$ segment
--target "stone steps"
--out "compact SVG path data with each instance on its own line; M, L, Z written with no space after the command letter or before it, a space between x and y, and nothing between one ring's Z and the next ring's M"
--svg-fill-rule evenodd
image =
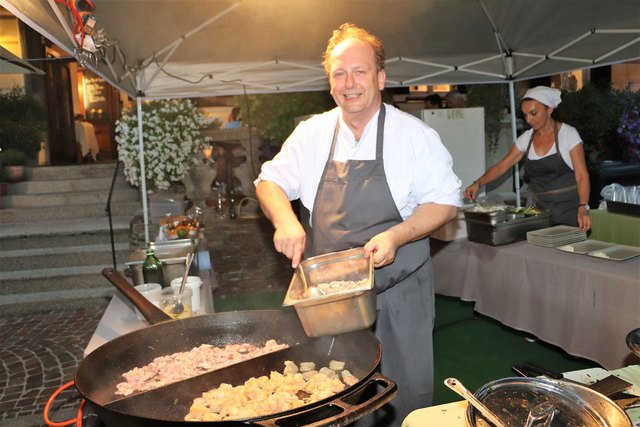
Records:
M44 181L26 181L15 183L8 187L8 195L31 194L41 194L71 192L98 191L104 191L108 192L112 184L112 180L105 177L99 177L95 178L77 178L59 179ZM114 182L114 191L132 190L137 193L137 189L130 186L125 180L123 176L118 176Z
M0 222L6 223L27 221L32 222L36 221L59 220L73 218L95 218L99 219L102 217L107 218L106 205L106 203L79 205L51 206L47 206L35 208L17 208L4 206L0 211ZM141 209L141 204L138 200L128 201L114 201L111 206L111 210L112 216L133 216L137 211Z
M107 232L109 231L109 220L107 216L100 218L81 218L39 221L31 221L4 223L0 223L0 238L32 237L36 238L40 236L73 235L77 234ZM114 216L112 219L113 228L117 231L128 230L129 226L130 216Z
M73 191L58 193L36 194L7 195L3 197L2 208L19 208L24 209L75 205L98 204L105 206L108 199L108 189L101 192L83 192ZM112 193L112 204L135 201L139 200L138 192L122 191Z
M64 249L87 245L111 244L111 239L108 231L80 234L52 235L38 235L38 239L30 239L21 237L0 239L0 253L9 256L16 254L20 254L27 255L40 253L58 248ZM114 244L122 244L128 242L128 232L125 228L124 230L116 230L114 233Z
M68 166L36 167L27 169L28 181L9 185L8 194L2 197L0 215L0 310L32 310L35 303L40 308L72 307L85 305L111 296L115 289L100 273L104 267L113 267L113 259L110 229L113 233L117 269L124 272L126 260L130 253L129 230L131 220L141 208L138 190L126 183L121 167L115 180L111 208L112 217L111 225L105 209L116 163L100 163Z
M101 178L112 178L115 170L116 162L101 162L96 163L67 166L42 166L27 168L28 181L46 181L66 179ZM118 175L124 178L123 168L121 164L118 169Z
M112 265L113 256L110 244L107 240L104 244L88 245L68 247L35 249L11 252L0 252L0 281L6 274L21 277L35 277L42 276L42 270L57 270L64 272L68 269L99 265L107 266ZM118 243L114 245L116 260L125 261L129 254L129 247L128 243Z

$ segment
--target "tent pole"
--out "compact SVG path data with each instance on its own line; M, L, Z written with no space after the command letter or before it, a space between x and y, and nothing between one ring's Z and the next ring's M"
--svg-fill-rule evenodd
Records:
M74 47L78 47L82 48L77 41L72 32L61 12L54 0L48 0L48 2L64 31L71 40Z
M510 107L511 121L512 141L515 141L517 137L517 127L515 111L515 98L514 81L509 79L509 87ZM514 166L514 182L516 197L516 208L521 208L520 195L520 187L519 166L517 162Z
M140 185L143 209L143 213L145 237L145 242L148 247L150 241L149 236L148 204L147 203L146 176L144 153L144 145L143 130L141 96L136 98L139 141L139 153L140 175L141 187Z

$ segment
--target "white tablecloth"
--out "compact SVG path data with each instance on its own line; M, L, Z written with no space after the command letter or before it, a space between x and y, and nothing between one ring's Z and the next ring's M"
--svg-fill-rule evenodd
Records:
M90 153L92 160L96 161L99 150L99 145L96 136L94 127L90 122L75 121L75 130L77 141L81 149L82 156L84 157Z
M523 242L495 247L462 240L445 243L434 242L433 260L436 290L440 294L458 297L467 301L475 301L475 310L516 329L526 331L549 343L559 346L569 353L595 361L608 369L615 369L637 361L626 345L625 339L628 332L640 326L640 257L619 262L564 252L553 248L540 247Z

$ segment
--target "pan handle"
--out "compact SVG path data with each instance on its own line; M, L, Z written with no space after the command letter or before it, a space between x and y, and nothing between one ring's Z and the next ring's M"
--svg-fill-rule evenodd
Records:
M256 421L252 424L267 427L274 427L280 425L303 425L309 427L332 426L345 425L350 424L367 414L376 410L391 400L397 392L397 384L392 380L377 372L375 372L368 380L350 392L335 399L324 405L288 416ZM346 402L349 397L355 396L374 383L381 384L384 388L375 395L363 402L353 405ZM309 417L320 408L328 407L329 406L337 407L340 413L321 420L306 424L304 423L304 419ZM285 424L281 423L286 420Z
M150 324L155 324L171 320L173 319L157 307L136 290L122 274L113 268L104 268L102 271L102 275L113 285L124 294L124 295L140 312Z

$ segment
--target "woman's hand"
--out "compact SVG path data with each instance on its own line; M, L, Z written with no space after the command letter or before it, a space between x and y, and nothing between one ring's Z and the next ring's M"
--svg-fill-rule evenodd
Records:
M578 225L580 229L586 231L590 229L591 227L591 218L589 213L585 208L584 206L580 206L578 209Z
M464 190L464 196L470 200L474 200L475 201L477 193L478 193L480 185L477 181L474 181L473 183Z

